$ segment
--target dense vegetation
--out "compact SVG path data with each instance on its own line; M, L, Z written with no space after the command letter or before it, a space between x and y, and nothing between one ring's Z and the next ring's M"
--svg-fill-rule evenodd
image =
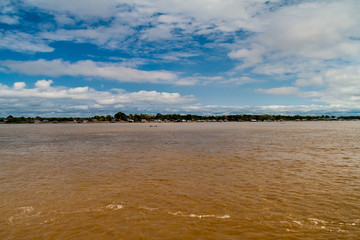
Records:
M239 114L233 115L211 116L197 115L189 114L185 115L181 114L163 114L159 113L155 115L143 114L131 114L127 115L123 112L119 112L114 115L86 117L85 118L75 117L42 117L38 116L34 118L30 117L15 117L11 115L5 118L0 118L0 123L45 123L68 122L114 122L118 121L125 122L145 122L157 121L174 122L197 121L268 121L297 121L336 120L360 120L360 116L345 116L339 117L323 115L321 116L310 116L290 115L286 116L282 115L267 115L269 114L259 115Z

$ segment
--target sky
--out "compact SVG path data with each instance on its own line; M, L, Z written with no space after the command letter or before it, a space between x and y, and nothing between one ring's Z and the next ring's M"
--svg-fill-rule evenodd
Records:
M118 112L131 113L170 113L212 115L236 114L329 115L360 115L360 1L352 0L159 0L0 0L0 117L12 116L78 116L113 115Z

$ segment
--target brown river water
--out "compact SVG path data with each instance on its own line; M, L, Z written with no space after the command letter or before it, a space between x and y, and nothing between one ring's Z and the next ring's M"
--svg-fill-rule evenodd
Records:
M291 122L255 123L246 122L242 123L166 123L150 124L125 123L0 125L0 239L360 239L360 122Z

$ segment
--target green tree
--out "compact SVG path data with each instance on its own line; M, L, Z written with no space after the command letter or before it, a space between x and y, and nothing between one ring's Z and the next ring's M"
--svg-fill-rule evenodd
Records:
M10 115L6 118L6 122L10 123L14 121L14 117L11 115Z
M128 117L125 113L121 112L119 112L114 115L114 116L116 119L125 121L129 118Z
M158 113L157 112L156 119L160 120L164 120L164 116L160 113Z

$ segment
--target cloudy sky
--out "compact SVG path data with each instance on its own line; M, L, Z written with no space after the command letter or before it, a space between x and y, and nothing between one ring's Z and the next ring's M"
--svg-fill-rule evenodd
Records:
M119 111L130 113L238 114L249 113L320 115L324 114L339 115L360 115L360 0L350 0L165 0L0 0L0 116L5 117L10 114L17 116L88 116L114 114Z

